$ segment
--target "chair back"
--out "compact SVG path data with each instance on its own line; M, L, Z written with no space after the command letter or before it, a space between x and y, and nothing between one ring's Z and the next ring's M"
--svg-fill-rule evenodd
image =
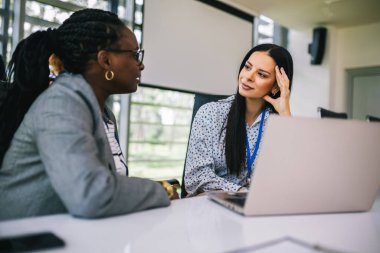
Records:
M318 111L320 112L321 118L335 118L346 119L348 118L347 113L343 113L343 112L340 113L336 112L320 107L318 107Z
M197 93L194 97L194 103L192 116L191 123L191 128L195 116L200 107L205 104L211 102L218 101L218 100L227 98L230 95L214 95ZM183 198L187 196L187 193L185 189L185 184L184 177L185 173L186 159L185 160L184 169L183 171L181 189L181 198ZM191 129L190 131L189 138L191 134ZM187 159L187 154L186 157Z
M378 117L376 117L371 115L367 115L366 117L367 121L372 122L380 122L380 118Z

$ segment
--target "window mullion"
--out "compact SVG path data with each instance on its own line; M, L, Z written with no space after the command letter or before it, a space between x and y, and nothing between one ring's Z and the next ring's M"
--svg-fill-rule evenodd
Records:
M13 27L12 38L12 43L13 47L12 52L15 49L18 43L24 36L24 27L26 8L25 9L26 4L26 0L15 0L14 3Z

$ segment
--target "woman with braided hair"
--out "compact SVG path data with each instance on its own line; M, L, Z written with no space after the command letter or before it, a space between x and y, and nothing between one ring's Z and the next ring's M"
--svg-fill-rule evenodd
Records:
M105 106L105 101L109 95L135 92L143 69L143 50L139 49L135 36L114 13L93 9L85 9L74 13L58 28L35 32L18 44L9 65L7 83L0 87L0 220L68 212L74 216L88 218L97 218L123 214L156 207L168 206L170 202L165 191L158 183L145 179L135 178L119 175L118 170L127 172L127 167L116 167L108 137L115 136L108 128L112 123L110 112ZM49 57L53 54L62 61L65 71L59 75L49 89Z

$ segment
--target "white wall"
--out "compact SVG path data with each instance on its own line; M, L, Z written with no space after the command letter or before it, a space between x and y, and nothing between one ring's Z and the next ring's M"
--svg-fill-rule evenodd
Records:
M337 30L337 44L336 57L337 61L336 66L336 70L332 73L331 96L331 105L332 109L340 111L346 111L346 96L347 88L345 71L348 69L353 68L369 67L380 66L380 22L368 25L360 26Z
M144 9L143 47L145 51L144 65L145 69L142 75L142 83L183 90L216 94L232 94L236 92L238 70L245 53L251 48L252 42L253 23L242 19L213 7L197 1L181 0L145 0Z
M329 86L330 82L329 55L329 49L330 37L328 32L325 54L321 65L310 65L311 57L308 53L308 45L312 40L312 29L307 33L290 30L288 41L289 39L288 49L293 58L294 64L293 84L291 94L291 110L294 116L318 117L317 107L329 107Z
M322 65L315 66L310 64L310 56L307 52L307 46L311 42L312 34L312 29L308 32L301 32L290 30L289 37L289 50L293 57L294 63L294 73L293 88L291 98L292 111L295 116L303 116L318 117L317 109L318 105L338 112L347 112L347 94L346 69L380 66L380 23L374 24L338 29L332 27L328 27L328 34L325 53Z

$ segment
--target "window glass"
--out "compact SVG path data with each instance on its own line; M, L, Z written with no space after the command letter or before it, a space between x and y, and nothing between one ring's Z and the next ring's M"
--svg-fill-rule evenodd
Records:
M66 2L70 3L84 7L90 8L94 8L106 10L108 7L108 1L106 0L61 0L62 2Z
M3 59L6 64L8 63L11 57L12 39L12 33L13 31L12 26L13 22L12 18L9 19L8 28L8 35L7 39L4 35L3 40L3 41L1 46L2 50Z
M104 9L105 11L108 7L108 1L102 0L68 0L62 1L67 3L66 5L61 3L55 7L54 2L50 4L41 3L37 1L26 1L26 15L24 29L24 37L25 37L36 31L41 29L45 29L48 27L57 27L72 14L74 10L81 8L91 8L95 7L99 9Z
M136 37L138 43L141 45L142 41L142 31L139 29L134 29L134 33Z
M186 152L188 139L190 128L194 95L186 93L155 88L140 87L138 91L131 96L130 125L128 145L128 164L130 168L130 174L133 176L146 177L156 179L165 179L176 178L181 180Z
M269 43L273 43L274 29L274 25L273 20L270 19L264 16L260 16L258 24L258 44Z
M47 27L45 27L38 25L36 25L26 22L24 24L24 33L25 37L29 36L31 34L36 31L45 29Z
M134 1L132 0L119 0L118 2L119 4L117 10L118 15L126 24L131 30L134 25L133 26L134 12Z
M0 49L0 53L2 56L4 62L7 63L10 52L8 52L8 44L12 35L12 30L8 27L12 25L11 15L12 11L12 7L9 4L9 0L0 0L0 43L1 41Z
M136 11L135 14L135 23L139 25L143 24L142 23L143 17L143 15L141 11Z
M49 5L48 5L33 1L27 1L26 4L26 12L27 16L38 18L43 20L52 22L60 24L71 15L72 12L69 12L65 10Z

